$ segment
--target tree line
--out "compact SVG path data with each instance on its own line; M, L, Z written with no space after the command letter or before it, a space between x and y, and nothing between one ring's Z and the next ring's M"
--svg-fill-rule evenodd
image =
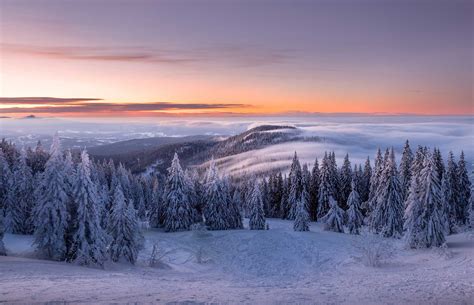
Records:
M413 248L442 246L448 234L454 233L473 222L471 187L463 152L456 163L453 153L449 153L446 165L439 149L419 146L414 154L407 141L398 167L393 148L377 152L373 167L368 157L364 165L352 165L347 153L341 167L337 166L334 152L325 153L320 164L317 158L310 170L307 164L301 165L295 152L288 176L280 172L264 177L247 177L243 183L234 183L228 175L220 174L215 161L211 160L205 174L201 176L196 169L183 170L176 153L166 175L134 175L121 164L116 165L111 161L91 161L85 149L78 155L62 149L57 134L48 153L39 143L35 149L19 150L11 143L4 141L0 142L0 253L6 253L2 241L4 232L19 234L33 234L36 251L45 258L72 262L82 265L102 265L107 259L134 263L143 244L142 228L144 224L170 232L190 230L197 224L204 224L208 230L243 229L243 217L249 218L249 228L256 230L269 229L265 217L279 218L293 220L294 231L308 231L310 221L321 221L326 230L359 234L364 226L376 234L398 238L404 236L408 245Z

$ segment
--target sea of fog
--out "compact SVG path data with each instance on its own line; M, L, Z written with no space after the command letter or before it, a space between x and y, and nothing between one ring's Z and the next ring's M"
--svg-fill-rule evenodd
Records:
M299 115L301 116L255 117L195 118L187 117L108 119L70 119L48 118L22 119L0 119L0 137L9 139L21 146L34 145L39 138L47 147L52 135L57 131L67 147L87 147L137 138L168 136L210 135L223 136L235 135L253 127L264 124L292 125L300 128L305 134L318 136L327 140L320 143L298 143L294 145L282 144L267 149L269 153L280 155L289 155L296 150L307 162L322 155L325 150L334 150L340 159L348 152L354 162L362 162L368 155L372 157L377 148L394 147L397 152L401 152L405 140L409 140L414 149L418 145L439 147L445 156L451 150L457 155L463 150L470 162L474 160L474 116L372 116L350 115Z

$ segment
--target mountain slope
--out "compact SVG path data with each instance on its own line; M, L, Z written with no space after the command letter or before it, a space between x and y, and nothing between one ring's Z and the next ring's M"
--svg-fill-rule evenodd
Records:
M134 172L142 172L152 167L159 172L164 173L171 162L174 152L178 152L181 162L184 167L196 166L200 167L213 157L217 160L227 160L263 149L290 142L319 142L323 139L318 137L305 135L300 129L292 126L270 125L263 125L248 130L240 134L222 139L210 136L172 137L164 137L130 140L89 148L89 154L99 160L112 158L116 163L122 163ZM218 166L224 163L219 161Z

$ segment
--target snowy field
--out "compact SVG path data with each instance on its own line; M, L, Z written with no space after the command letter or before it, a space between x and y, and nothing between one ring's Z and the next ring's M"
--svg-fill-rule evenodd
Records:
M105 270L75 266L70 264L34 259L31 245L32 237L7 234L4 240L10 256L0 258L0 303L58 303L62 302L81 303L126 303L131 302L169 304L408 304L474 304L474 238L471 232L448 236L448 250L405 250L400 240L389 240L369 235L358 236L322 231L320 224L312 223L311 232L293 232L291 221L269 220L270 231L235 230L227 231L164 233L158 230L145 231L145 249L141 251L137 266L107 263ZM382 246L384 254L389 254L379 267L367 266L361 251ZM157 261L154 267L148 267L153 245L157 245Z

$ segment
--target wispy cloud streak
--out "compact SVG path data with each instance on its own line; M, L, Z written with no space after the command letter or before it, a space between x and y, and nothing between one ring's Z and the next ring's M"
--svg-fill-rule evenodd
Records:
M199 110L222 109L240 108L251 107L251 105L245 104L206 103L176 103L162 102L140 103L121 103L99 102L89 102L102 100L97 98L52 98L30 97L28 98L0 98L0 104L24 104L33 105L33 107L10 107L0 108L0 113L8 113L12 114L19 113L101 113L134 112L147 112L162 111L185 110Z
M69 104L81 102L100 101L103 99L99 98L66 98L44 97L0 97L0 104L19 104L38 105L42 105L47 104L51 105L62 104Z
M177 65L214 62L231 64L236 66L245 67L252 67L282 63L290 59L294 50L288 50L264 49L257 47L227 46L211 48L179 49L151 48L143 46L130 47L120 46L111 47L99 46L46 46L8 43L0 43L0 50L6 52L24 55L46 57L56 59L84 61L125 62L164 64Z

